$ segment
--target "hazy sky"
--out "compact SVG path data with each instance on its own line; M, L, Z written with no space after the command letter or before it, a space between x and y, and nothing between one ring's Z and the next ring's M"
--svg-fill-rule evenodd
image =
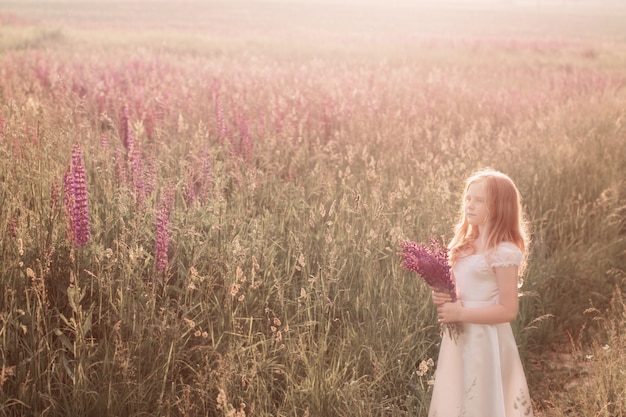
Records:
M533 37L592 36L601 33L611 38L624 40L623 27L626 20L626 0L0 0L0 13L12 13L29 18L63 22L72 25L103 27L125 27L137 30L150 29L182 29L231 35L269 33L298 34L307 33L383 33L425 35L527 36Z

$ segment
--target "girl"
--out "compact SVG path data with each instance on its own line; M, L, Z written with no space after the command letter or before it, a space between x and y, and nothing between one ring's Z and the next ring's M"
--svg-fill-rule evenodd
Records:
M439 323L462 322L463 332L454 341L447 332L443 333L429 413L429 417L496 417L533 416L526 379L510 324L518 314L518 280L527 246L527 236L522 214L519 192L509 176L496 171L486 170L476 173L467 180L459 221L449 248L449 257L456 285L458 301L453 303L448 295L434 291L432 298L437 307Z

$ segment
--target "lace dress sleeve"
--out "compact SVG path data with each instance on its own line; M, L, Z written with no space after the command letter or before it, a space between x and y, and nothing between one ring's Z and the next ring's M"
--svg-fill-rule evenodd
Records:
M497 267L514 266L520 266L523 256L523 255L520 249L511 242L501 242L498 246L493 254L491 258L490 266L493 268Z

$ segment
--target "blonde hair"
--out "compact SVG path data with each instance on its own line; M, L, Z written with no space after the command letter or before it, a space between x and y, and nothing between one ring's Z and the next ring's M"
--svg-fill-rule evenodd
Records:
M459 220L455 228L455 234L449 245L450 255L449 259L452 266L461 257L473 254L475 249L473 244L479 235L479 230L467 222L465 214L465 197L471 185L478 182L483 182L485 187L490 226L487 231L485 252L492 252L500 242L512 242L526 255L529 238L521 204L521 196L513 181L506 175L498 171L486 169L474 174L467 179L463 196ZM523 266L520 265L520 274Z

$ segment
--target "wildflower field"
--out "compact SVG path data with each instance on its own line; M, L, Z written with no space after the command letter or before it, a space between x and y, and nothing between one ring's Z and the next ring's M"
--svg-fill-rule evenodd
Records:
M626 305L626 8L612 1L596 7L583 2L500 3L496 6L430 7L404 2L317 2L306 0L160 1L0 0L0 416L426 416L440 334L429 292L416 276L400 268L400 242L451 237L465 176L486 166L507 172L520 187L533 239L515 330L537 416L626 416Z

